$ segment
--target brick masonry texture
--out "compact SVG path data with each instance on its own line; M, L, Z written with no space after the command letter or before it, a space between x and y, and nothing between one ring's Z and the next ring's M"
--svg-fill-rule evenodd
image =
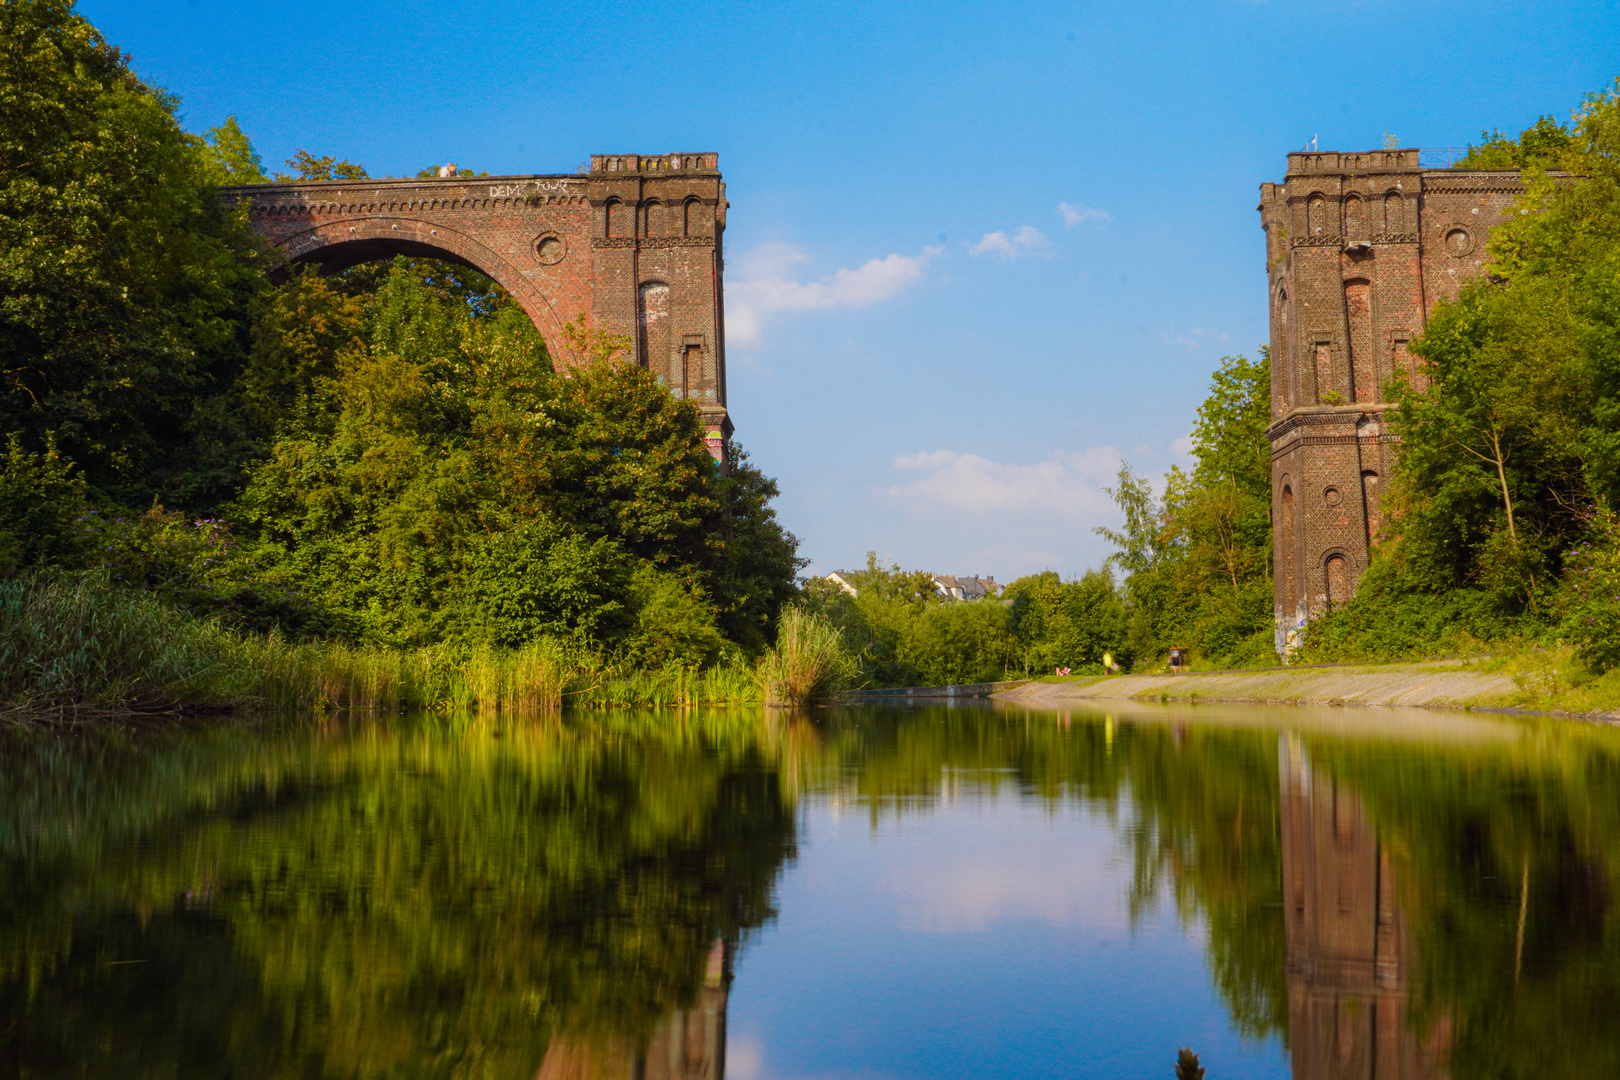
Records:
M1284 181L1261 185L1260 211L1266 236L1272 365L1271 418L1276 643L1280 652L1308 619L1349 600L1366 567L1382 522L1382 497L1394 462L1395 438L1387 427L1387 388L1397 372L1422 380L1406 349L1440 299L1455 298L1464 283L1483 274L1489 233L1510 210L1523 189L1517 171L1422 168L1415 148L1357 153L1291 152Z
M254 229L293 262L317 263L325 273L397 254L442 259L480 270L505 288L530 316L558 363L571 362L560 335L564 324L585 317L596 327L632 337L638 362L652 370L677 395L693 398L703 411L710 450L719 458L722 438L732 432L726 404L722 242L728 204L716 154L592 155L590 172L576 175L469 176L286 183L227 188L226 198L247 199Z

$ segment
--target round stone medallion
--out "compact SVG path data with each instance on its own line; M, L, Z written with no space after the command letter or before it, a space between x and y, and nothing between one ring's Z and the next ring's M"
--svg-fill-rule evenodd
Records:
M535 249L539 260L542 264L551 265L558 263L567 255L567 249L565 241L560 237L554 234L548 234L539 238L535 243Z

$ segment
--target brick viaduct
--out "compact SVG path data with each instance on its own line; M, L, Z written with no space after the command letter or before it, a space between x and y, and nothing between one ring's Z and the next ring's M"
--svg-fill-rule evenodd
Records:
M1464 283L1482 274L1489 231L1508 213L1523 190L1517 171L1422 168L1416 148L1359 153L1291 152L1284 181L1261 185L1260 211L1267 242L1272 370L1271 423L1276 644L1280 652L1306 620L1349 599L1364 571L1383 519L1381 500L1393 462L1395 437L1387 429L1385 388L1398 370L1420 378L1406 349L1439 299L1454 298Z
M560 336L564 324L585 315L595 327L631 336L639 364L649 368L677 395L693 399L703 411L708 446L718 459L731 426L726 407L722 241L728 205L716 153L593 155L588 174L482 177L449 175L423 179L372 179L270 184L227 189L226 196L248 200L253 227L293 262L315 263L328 272L397 254L438 258L480 270L505 288L534 321L556 362L570 361Z

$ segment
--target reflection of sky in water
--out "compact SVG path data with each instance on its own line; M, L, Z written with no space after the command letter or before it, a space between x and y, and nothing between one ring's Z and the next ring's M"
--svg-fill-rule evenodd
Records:
M1213 1077L1286 1078L1289 1065L1280 1041L1244 1042L1233 1028L1206 969L1202 926L1180 927L1168 897L1131 927L1126 904L1132 868L1117 825L1071 805L1055 810L1004 791L998 796L973 797L885 816L874 831L866 808L817 798L808 806L800 854L779 885L779 922L761 932L742 953L729 1002L728 1080L842 1077L1033 1077L1162 1078L1172 1075L1178 1046L1192 1045Z

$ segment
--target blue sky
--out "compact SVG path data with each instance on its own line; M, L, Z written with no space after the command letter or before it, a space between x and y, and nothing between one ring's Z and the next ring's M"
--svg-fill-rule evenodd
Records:
M493 173L570 172L592 152L718 151L732 205L727 236L729 402L741 442L783 488L778 510L818 572L861 564L868 549L911 568L1012 577L1047 567L1075 575L1108 553L1092 527L1115 520L1103 487L1122 458L1155 475L1182 457L1197 405L1222 354L1254 351L1267 334L1258 184L1282 178L1286 153L1318 135L1322 149L1373 149L1391 132L1406 146L1461 146L1490 126L1516 131L1546 112L1558 117L1620 74L1618 3L1389 2L908 4L770 3L639 4L323 3L230 4L197 0L92 0L79 6L149 79L181 95L187 127L202 131L234 113L271 167L301 148L359 161L375 175L406 174L444 160Z

